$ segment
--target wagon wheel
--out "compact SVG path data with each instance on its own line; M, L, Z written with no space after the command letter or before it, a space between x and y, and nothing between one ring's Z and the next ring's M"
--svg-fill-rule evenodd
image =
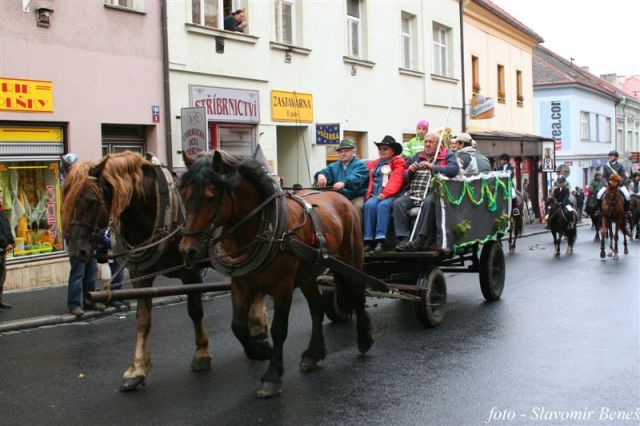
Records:
M335 323L342 323L350 321L352 315L343 313L338 306L337 301L337 292L334 290L323 290L322 293L323 308L325 314L329 320Z
M420 300L415 302L415 307L417 319L424 327L429 328L438 326L444 319L447 294L445 277L442 271L438 268L433 268L431 271L422 273L418 279L417 283Z
M505 275L505 263L504 254L501 245L495 241L489 241L482 248L480 259L480 270L479 275L481 291L484 297L487 301L494 301L500 298L504 287Z

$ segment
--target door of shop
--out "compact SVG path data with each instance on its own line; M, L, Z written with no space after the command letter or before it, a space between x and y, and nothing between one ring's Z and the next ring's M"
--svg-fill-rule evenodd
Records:
M256 126L252 125L232 124L222 124L209 121L208 126L209 139L211 142L210 149L220 149L231 152L251 156L255 152L256 142Z

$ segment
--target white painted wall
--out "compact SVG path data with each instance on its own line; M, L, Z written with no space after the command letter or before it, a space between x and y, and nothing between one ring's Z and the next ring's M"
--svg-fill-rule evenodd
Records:
M366 12L365 32L367 37L365 59L376 64L371 68L355 64L357 75L351 75L352 65L342 59L347 54L346 5L344 1L324 1L296 2L301 6L302 25L297 25L303 41L299 46L312 51L307 56L293 51L291 64L285 63L285 52L270 47L270 42L275 40L274 2L248 1L249 34L258 38L252 43L225 38L225 53L215 53L215 30L203 30L206 34L196 32L196 27L184 24L191 19L191 1L169 1L169 17L172 117L179 115L180 108L189 106L188 84L259 90L261 119L257 131L262 134L259 141L268 159L273 161L278 173L287 168L277 165L277 158L289 158L278 154L275 125L290 125L271 121L270 91L275 90L293 91L313 94L314 123L341 123L341 131L347 130L368 132L368 144L365 157L373 157L378 153L372 142L380 140L386 133L401 141L402 133L413 133L418 119L427 118L434 129L443 125L447 107L453 97L453 106L448 125L456 131L460 130L462 108L458 1L364 1ZM432 79L432 24L433 20L452 27L452 78L449 82ZM417 25L420 76L401 74L400 31L402 11L416 15ZM324 166L325 148L313 146L315 127L312 123L303 136L311 154L311 173ZM180 149L180 122L175 118L172 123L174 164L181 164L181 159L175 152Z

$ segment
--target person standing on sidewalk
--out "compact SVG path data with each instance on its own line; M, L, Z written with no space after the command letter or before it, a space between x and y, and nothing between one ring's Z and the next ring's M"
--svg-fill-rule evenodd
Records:
M4 211L0 203L0 308L6 309L7 308L11 308L11 305L3 301L2 294L3 296L3 289L6 278L6 253L12 249L15 243L9 222L5 216Z
M110 290L118 290L122 289L122 283L124 276L124 269L115 258L109 259L108 257L112 247L110 228L107 227L100 230L97 240L96 255L96 259L98 263L107 263L111 274L109 286ZM111 301L106 305L118 308L125 306L130 307L129 302Z
M89 261L85 262L81 262L73 258L69 257L70 267L68 286L67 305L70 313L78 317L84 315L85 311L82 307L83 295L95 290L95 285L97 278L97 261L93 252ZM73 153L67 153L62 158L65 171L79 160L78 154ZM106 308L101 304L91 304L85 303L84 308L88 310L93 309L102 311Z

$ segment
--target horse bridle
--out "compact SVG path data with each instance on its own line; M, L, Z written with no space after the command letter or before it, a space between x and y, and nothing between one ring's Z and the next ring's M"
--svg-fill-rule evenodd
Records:
M183 229L183 236L192 237L209 233L204 240L207 245L214 245L225 239L231 234L240 226L255 216L265 207L274 200L284 195L280 192L275 192L253 209L241 218L229 228L225 229L223 233L217 237L214 237L216 229L220 227L217 225L221 212L221 207L225 194L229 193L231 199L233 204L233 194L227 190L223 190L216 200L216 215L211 224L200 229L191 231L189 230Z
M70 228L75 226L76 227L85 228L89 230L91 234L91 242L97 241L102 227L100 225L101 220L104 216L105 221L107 221L109 216L108 211L104 202L104 199L100 191L95 191L95 194L98 200L100 206L100 210L96 215L93 225L73 219L69 225Z

